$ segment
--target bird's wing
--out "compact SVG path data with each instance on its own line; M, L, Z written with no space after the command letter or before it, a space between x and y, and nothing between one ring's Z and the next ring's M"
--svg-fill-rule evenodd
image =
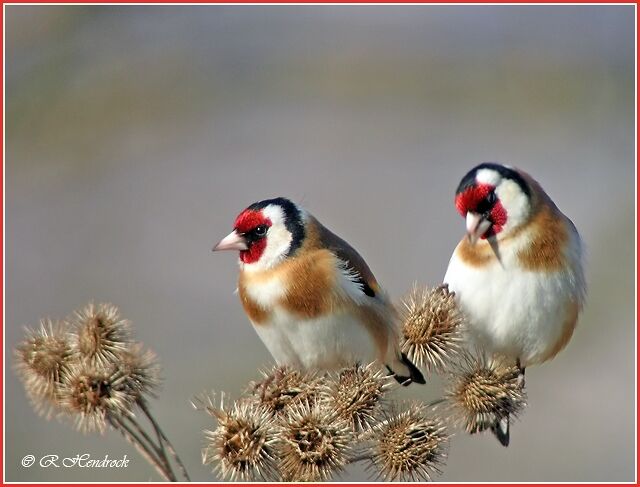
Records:
M346 274L349 280L357 284L365 295L374 298L378 296L380 288L372 272L364 260L356 250L345 241L326 228L316 220L315 223L318 231L318 235L322 246L332 252L340 261L344 263Z
M397 321L397 313L383 289L381 289L374 275L360 254L345 241L326 228L314 219L314 225L320 245L334 255L343 268L341 288L353 301L360 312L364 313L361 317L362 321L374 338L379 348L380 359L384 362L393 356L399 353L397 349L398 343L397 331L395 325Z

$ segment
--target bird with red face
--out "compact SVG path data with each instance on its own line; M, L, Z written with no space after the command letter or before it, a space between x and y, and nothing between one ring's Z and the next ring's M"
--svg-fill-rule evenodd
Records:
M213 250L238 250L240 270L238 292L244 310L259 336L277 363L305 370L333 370L359 363L380 362L402 384L425 383L423 376L411 361L399 351L398 322L396 311L363 258L346 242L323 226L315 217L290 200L281 197L257 202L242 211L236 219L233 231L216 245Z
M455 195L455 206L466 222L466 233L453 252L444 280L455 294L461 308L468 318L470 339L489 353L513 359L520 367L523 381L525 367L550 360L568 344L575 327L585 298L585 281L583 272L581 239L573 223L557 207L537 182L525 172L496 163L484 163L475 167L462 178ZM490 427L505 447L509 441L509 421L507 417Z

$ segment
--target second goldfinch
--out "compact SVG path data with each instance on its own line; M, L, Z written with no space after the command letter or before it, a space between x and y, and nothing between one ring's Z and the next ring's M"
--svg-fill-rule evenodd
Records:
M466 222L466 234L454 250L444 280L455 293L462 310L468 316L470 333L475 342L488 352L510 358L520 366L523 381L525 367L550 360L567 345L574 331L585 297L585 282L582 263L583 249L580 237L573 223L558 208L537 181L523 171L499 164L483 163L474 168L463 177L456 191L455 206ZM507 417L491 428L504 446L510 442Z
M236 219L233 231L215 246L214 250L239 250L240 274L238 284L238 292L245 311L256 331L278 364L304 369L329 370L376 360L385 365L400 383L407 385L412 382L425 383L422 374L399 349L396 311L362 257L346 242L327 229L307 211L284 197L258 201L242 211Z

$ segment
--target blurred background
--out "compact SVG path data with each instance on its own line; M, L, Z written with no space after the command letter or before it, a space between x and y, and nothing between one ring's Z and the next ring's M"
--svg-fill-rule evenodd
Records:
M196 481L219 480L201 463L202 429L215 427L208 417L191 409L189 398L211 388L237 395L271 358L245 317L234 291L238 271L234 254L211 254L211 246L230 231L237 212L257 200L284 194L301 203L360 251L391 295L399 299L415 283L440 283L452 251L465 229L453 205L453 192L463 174L478 162L497 161L521 167L535 176L582 233L587 248L589 299L571 344L551 363L527 370L528 408L512 429L512 445L506 450L491 436L455 435L441 481L633 481L635 472L634 178L634 6L6 6L6 481L158 481L154 471L116 434L85 436L56 421L47 422L34 413L11 367L11 350L23 337L23 325L36 325L40 317L63 318L90 300L114 302L134 324L138 338L160 355L165 385L151 407ZM27 454L71 456L86 452L96 457L129 455L129 468L97 470L22 468L19 461ZM435 378L428 386L402 391L401 396L429 400L439 397L443 385ZM339 480L368 480L368 473L353 467Z

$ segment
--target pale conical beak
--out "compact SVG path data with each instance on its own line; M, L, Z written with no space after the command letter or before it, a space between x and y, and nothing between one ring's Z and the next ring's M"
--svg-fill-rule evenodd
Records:
M468 212L466 216L466 223L467 235L471 244L474 245L481 236L485 234L487 230L491 227L492 223L482 215L477 213L472 212Z
M243 235L238 234L236 230L235 230L228 235L215 245L212 250L214 251L227 250L239 250L237 251L247 250L248 248L246 241Z

